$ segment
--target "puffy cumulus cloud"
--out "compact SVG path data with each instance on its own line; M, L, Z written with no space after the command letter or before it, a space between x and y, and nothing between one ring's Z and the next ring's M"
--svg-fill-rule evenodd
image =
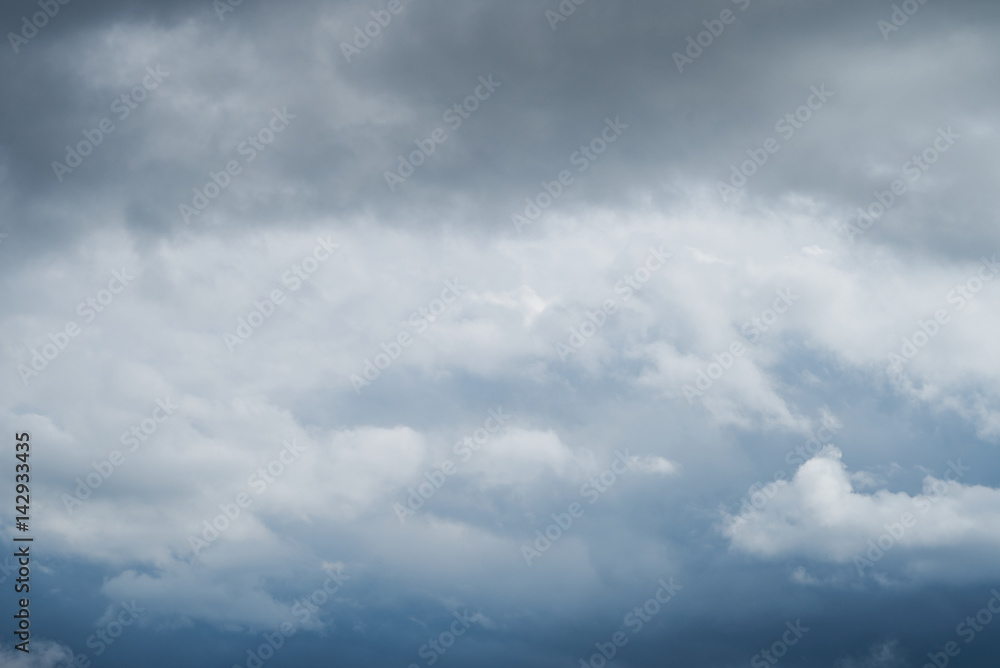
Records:
M660 314L666 309L680 321L659 326L660 339L631 337L630 356L647 362L639 383L708 410L717 421L739 425L801 430L807 422L787 397L786 375L773 372L787 360L789 343L796 343L891 386L902 395L921 402L936 411L954 411L976 425L981 438L995 439L996 417L983 398L1000 394L1000 387L991 371L997 353L988 343L989 333L999 325L996 312L987 307L999 285L1000 268L992 251L963 262L906 266L904 255L883 250L872 252L816 230L806 215L810 205L798 204L781 209L791 220L775 221L757 214L753 231L733 230L726 213L709 206L697 209L700 230L727 236L723 241L704 240L701 246L712 250L709 274L699 270L707 256L688 249L675 256L661 288L646 291ZM824 246L796 245L810 235ZM650 322L635 325L649 331Z
M429 581L454 594L458 581L491 569L520 584L507 591L488 589L499 605L517 605L514 591L541 605L555 582L600 584L614 555L606 545L605 514L622 503L653 507L707 479L682 441L702 442L706 459L733 455L734 448L694 422L696 415L718 428L801 439L813 424L787 370L788 345L806 345L856 373L880 375L894 340L885 330L927 304L948 303L939 286L965 270L908 268L892 257L870 265L842 240L813 226L800 204L748 219L703 201L677 216L637 208L610 230L599 218L554 219L489 247L477 234L430 235L398 230L360 219L347 228L316 224L300 229L197 234L143 246L125 232L95 231L73 258L43 258L20 274L29 296L13 302L1 357L12 373L71 319L83 330L26 386L4 385L7 422L29 429L48 446L39 455L50 473L35 491L46 510L36 526L55 554L110 568L107 596L141 599L167 617L261 629L287 613L288 602L256 575L277 565L344 558L350 568L377 558L406 582ZM902 495L882 511L858 501L884 497L834 488L826 504L868 519L804 537L767 513L786 507L779 495L760 517L732 534L732 545L761 555L832 554L847 560L912 498ZM538 574L527 578L517 549L545 517L578 498L579 486L628 447L633 471L595 511L536 565ZM938 377L946 388L975 387L984 410L992 393L983 366L958 375L947 362L988 350L991 342L968 338L964 323L988 322L984 293L940 332L904 371L914 377ZM504 434L495 435L418 515L401 528L391 508L443 458L457 458L450 446L482 424L487 409L501 403L517 417ZM662 522L631 511L613 533L626 543L643 545L643 572L653 574L663 562L682 563L671 524L669 546L644 538ZM635 416L610 410L608 384L618 393L655 402L655 422L678 424L678 435L665 439L650 424L633 432L615 425ZM254 503L194 560L191 542L242 492ZM735 341L746 349L691 407L682 393ZM562 360L557 349L608 298L620 306L574 355ZM76 309L125 267L136 278L88 324ZM70 514L64 501L117 450L127 459ZM258 497L249 481L293 440L304 450ZM352 383L403 331L413 337L385 369L358 389ZM930 513L898 549L990 542L972 531L952 544L922 538L936 515ZM653 247L673 254L639 289L624 290ZM449 282L458 280L462 293L437 316L431 311ZM921 399L949 410L968 411L955 395L941 392ZM177 404L169 418L145 433L160 400ZM771 321L779 291L791 288L797 300ZM579 418L552 417L551 406L584 405ZM525 398L493 393L514 384L528 393ZM234 587L247 595L236 607L225 600ZM133 452L128 445L136 427L145 438ZM266 304L273 290L282 290L281 304ZM71 297L57 293L73 276ZM803 484L802 495L828 488ZM872 475L855 485L878 485ZM73 382L91 390L82 397Z
M688 411L683 387L703 388L695 402L719 424L805 434L811 424L789 395L782 352L797 339L865 373L880 374L894 339L886 330L937 305L957 310L903 371L924 381L923 399L990 425L986 397L994 396L985 366L974 361L992 354L991 342L979 334L992 318L982 293L958 311L939 287L960 272L948 267L908 269L895 259L861 263L844 241L815 228L801 206L786 208L787 216L760 214L746 230L735 225L738 218L705 200L676 218L638 210L612 234L594 221L553 220L532 237L508 237L494 253L475 235L427 236L364 223L330 234L330 227L189 237L142 247L121 232L96 231L71 262L44 259L20 273L28 294L2 323L7 337L20 344L2 350L8 368L30 367L33 356L73 319L83 330L24 387L4 386L10 418L22 420L48 442L55 480L44 482L46 504L61 511L85 478L117 448L128 459L75 513L52 513L42 526L68 549L100 559L147 559L162 565L212 510L247 488L247 479L279 454L284 441L297 438L306 452L231 535L247 538L276 530L268 518L287 513L301 521L358 519L434 464L432 443L451 443L440 432L448 417L395 416L386 407L399 383L445 393L462 379L560 388L579 371L639 391L652 387L674 402L663 409L677 417ZM568 479L589 472L613 450L597 442L571 446L553 430L519 428L489 444L471 467L489 484L537 485L542 472ZM576 354L563 361L556 348L608 298L620 306ZM128 286L88 322L86 301L100 295L116 270L134 272ZM671 249L673 257L635 289L625 280L646 262L650 247ZM172 401L179 407L131 452L132 434L156 411L158 401ZM131 499L120 525L97 526L115 499ZM356 388L350 377L372 377L370 364L387 349L398 354L367 384ZM89 403L74 395L69 377L99 381ZM735 342L744 348L718 379L713 368ZM73 276L76 289L70 298L57 296L53 281ZM437 315L435 304L456 280L459 294ZM130 541L155 524L168 541ZM971 385L979 397L970 409L956 393ZM411 335L411 345L393 347L401 332ZM39 414L43 396L58 407ZM943 390L929 391L932 377Z
M50 368L91 378L106 367L118 378L147 384L160 397L195 385L209 396L236 380L247 394L305 396L313 390L375 397L385 391L385 379L522 379L537 384L580 369L596 379L623 365L641 365L622 381L703 407L721 424L802 431L808 422L789 399L782 367L786 346L794 341L876 377L890 377L902 393L970 418L986 438L997 432L988 400L1000 391L988 370L995 354L988 335L997 315L985 307L996 284L986 280L967 286L986 264L907 267L900 256L881 254L880 259L815 226L807 205L787 205L778 213L746 218L704 200L680 216L637 210L611 234L595 222L552 220L537 237L508 238L488 252L477 235L427 236L365 223L330 234L333 224L298 231L205 235L139 248L120 233L97 232L82 245L91 251L68 266L53 257L21 272L23 305L1 324L7 339L18 343L4 352L28 383L26 397L66 395ZM31 364L35 355L73 319L83 331L37 378ZM99 313L86 305L123 268L136 278ZM634 278L652 248L664 248L673 255L643 283ZM414 340L385 371L374 368L374 361L404 333ZM56 296L52 278L70 272L83 277L73 297ZM577 334L607 302L615 308L590 337ZM461 294L435 316L441 295L455 280ZM903 358L902 374L889 372L890 352ZM934 315L943 310L946 322L935 326ZM937 327L927 343L921 328ZM284 384L289 373L297 379L293 389ZM390 268L380 257L399 257ZM91 356L71 352L86 345ZM280 289L279 305L269 298Z
M726 516L725 533L734 549L768 559L791 557L855 564L863 575L866 567L885 566L917 578L960 577L972 576L971 569L981 576L995 571L974 555L997 548L1000 524L1000 489L960 483L968 468L959 461L947 461L941 478L929 475L924 479L922 493L914 495L882 489L869 494L858 492L837 447L829 446L798 469L790 481L776 481L773 496L763 506L736 517ZM804 584L816 582L802 567L795 572L793 579ZM877 564L885 555L890 557L885 564Z

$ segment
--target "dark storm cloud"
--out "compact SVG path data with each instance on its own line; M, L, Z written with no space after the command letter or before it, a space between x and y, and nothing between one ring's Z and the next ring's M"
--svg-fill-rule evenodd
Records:
M291 128L195 224L231 211L247 225L274 217L349 216L370 210L390 224L431 224L442 217L509 233L511 215L570 164L572 153L599 136L606 118L620 117L629 132L581 175L557 207L625 204L647 192L669 208L669 182L712 188L772 136L782 147L745 187L757 207L790 195L808 196L846 224L900 173L903 163L933 143L938 127L953 127L964 139L927 174L924 191L905 195L868 239L960 252L995 238L988 203L989 137L976 138L997 100L987 82L998 56L988 36L998 16L991 3L928 4L886 41L877 26L892 10L866 3L748 3L673 3L583 4L553 32L543 6L526 3L408 3L369 45L347 63L341 48L370 17L368 5L244 3L219 20L209 3L68 5L17 55L8 52L3 65L11 99L2 122L9 190L29 235L59 236L82 225L73 214L120 220L131 227L165 234L184 225L177 207L231 159L241 160L238 145L263 127L272 107L286 105L297 116ZM142 79L144 66L159 63L171 76L83 165L59 183L50 164L105 116L111 100ZM149 58L124 69L120 83L96 85L76 65L81 53L118 60L127 43L106 41L114 29L147 34ZM449 138L392 194L383 176L439 127ZM733 22L680 74L673 57L725 9L733 11ZM491 73L503 84L454 132L441 118ZM815 85L832 90L832 99L788 139L774 129L776 122L805 103ZM958 238L942 230L946 221L961 222L964 232ZM883 173L864 173L863 164L880 164ZM189 149L183 153L162 150L171 142ZM16 24L17 10L10 7L5 22ZM156 37L188 30L187 38ZM45 198L46 210L30 203ZM184 58L194 48L201 58Z

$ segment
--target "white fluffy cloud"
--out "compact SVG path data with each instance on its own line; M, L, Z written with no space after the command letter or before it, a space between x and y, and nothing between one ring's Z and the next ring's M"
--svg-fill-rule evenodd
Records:
M921 493L914 495L882 489L869 494L858 491L837 447L830 446L800 467L791 480L774 483L767 501L738 516L726 516L725 532L734 548L766 559L797 557L840 563L853 563L862 574L886 557L892 558L884 564L900 564L907 574L933 578L968 575L969 561L954 558L956 554L973 555L1000 548L1000 489L961 483L960 478L967 473L960 461L944 463L941 477L926 476ZM801 567L793 578L802 583L815 582ZM986 572L997 573L994 566Z
M659 215L640 217L614 232L568 219L553 220L530 237L506 239L496 251L482 247L473 236L430 237L361 224L333 235L340 246L297 291L283 277L329 235L325 228L179 240L141 249L106 231L93 236L71 266L43 258L22 273L30 294L0 325L6 337L22 344L0 350L8 369L23 363L70 319L79 320L76 304L102 287L113 269L131 268L135 281L26 387L0 387L11 419L32 428L48 443L55 477L44 482L40 499L54 510L41 525L65 553L118 562L132 558L168 566L194 529L247 486L247 477L276 456L286 438L308 445L307 452L255 506L230 538L278 540L278 517L347 523L383 505L440 459L454 434L467 428L440 414L425 428L401 418L388 423L373 409L340 425L326 424L319 406L388 396L400 381L436 385L463 378L557 387L572 375L611 378L642 393L652 388L666 398L666 412L680 416L692 411L681 391L736 341L746 349L693 405L721 424L806 434L811 424L784 391L789 378L778 369L787 340L797 338L859 372L889 378L883 367L900 322L946 305L950 282L977 267L910 270L891 260L869 265L865 255L791 207L788 219L763 214L752 229L740 229L736 216L704 201L686 215L697 221L681 230ZM987 406L996 389L986 373L995 347L985 334L997 316L987 309L985 293L953 317L904 372L922 400L967 417L983 431L996 422ZM614 449L598 440L574 441L543 425L515 428L490 443L467 469L489 485L516 485L531 496L554 476L570 482L590 474ZM813 494L828 490L827 506L872 519L866 526L840 525L813 540L818 552L842 559L856 551L847 538L862 538L901 508L864 505L899 496L859 495L832 483L839 469L824 458L803 467L800 478L825 465ZM181 406L72 517L62 511L62 497L121 445L120 436L149 415L158 399L170 397ZM607 298L617 298L616 283L642 263L650 247L664 247L675 255L626 300L577 354L563 361L555 348ZM734 545L766 555L789 551L805 528L783 531L777 517L767 514L733 534ZM276 287L287 296L251 337L230 352L224 338ZM349 380L404 330L414 342L359 394ZM455 277L467 288L444 313L421 329L414 323ZM679 454L656 443L633 449L650 471L669 473ZM77 277L72 297L57 296L43 277L67 270ZM767 318L779 291L791 287L798 298L774 323ZM66 380L72 378L114 378L82 398ZM936 515L930 514L906 541L931 544ZM757 318L769 325L747 338L746 324ZM30 408L43 397L52 408L41 414ZM978 388L974 397L962 393L971 382ZM115 524L101 520L115 508ZM767 512L784 508L779 497Z

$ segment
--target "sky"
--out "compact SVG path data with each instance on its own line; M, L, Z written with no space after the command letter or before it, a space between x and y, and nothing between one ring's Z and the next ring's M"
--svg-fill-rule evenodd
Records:
M0 7L0 212L0 420L3 430L0 584L4 617L0 664L17 668L458 667L933 668L995 666L1000 628L1000 347L1000 231L994 197L1000 169L1000 6L988 0L503 1L17 0ZM15 648L17 558L14 538L31 534L30 654ZM30 530L18 530L14 502L17 434L30 434Z

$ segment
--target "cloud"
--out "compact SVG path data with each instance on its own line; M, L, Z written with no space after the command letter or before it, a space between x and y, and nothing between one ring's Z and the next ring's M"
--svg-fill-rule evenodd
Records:
M39 639L32 639L30 643L30 653L26 653L4 647L0 648L0 663L9 668L71 668L74 664L74 657L71 649L57 642Z
M36 440L32 523L51 573L32 605L52 612L52 639L85 639L110 605L136 598L150 617L104 657L110 668L244 662L247 630L271 630L296 598L316 588L319 564L343 563L352 585L277 662L299 665L409 665L461 607L480 620L447 659L484 665L571 665L614 632L661 578L676 577L692 595L664 610L622 659L638 665L743 663L788 619L827 616L831 642L810 641L810 662L871 668L924 653L922 642L955 623L929 614L942 581L956 599L995 576L1000 381L996 282L979 276L1000 248L995 197L1000 9L994 0L928 2L887 38L878 27L894 10L859 0L652 1L617 3L410 2L384 26L381 2L242 2L220 18L210 0L95 0L66 5L0 66L10 104L0 107L0 370L0 424ZM529 570L518 548L581 497L586 513ZM459 468L404 525L392 511L447 458ZM453 449L498 406L515 417L466 462ZM631 468L591 505L579 490L625 451ZM837 446L799 466L802 443L834 412ZM190 544L243 494L253 501L196 557ZM440 129L447 136L394 191L385 179ZM4 34L21 30L35 0L0 6ZM765 505L718 530L719 512L764 494ZM651 248L671 257L636 284ZM104 305L113 271L136 276ZM703 52L680 73L673 53L698 47ZM601 130L615 118L628 129L610 145ZM474 98L481 76L500 83L488 99ZM71 152L88 153L69 173L53 169ZM510 216L527 208L539 214L519 231ZM286 441L305 449L293 462L279 462ZM159 401L178 405L166 421L153 421ZM860 207L882 212L859 234ZM375 34L348 62L342 43L366 39ZM803 107L818 88L830 92L821 108ZM738 18L713 35L723 5ZM479 104L457 127L455 104ZM548 11L576 9L553 29ZM289 121L280 133L268 127L275 110ZM150 69L164 73L155 88L141 86ZM949 460L971 469L948 481ZM88 145L105 118L116 127ZM896 538L906 512L917 521ZM445 305L448 284L464 287ZM557 346L584 341L565 357Z
M728 516L725 533L734 549L767 559L795 557L838 563L863 563L871 568L887 554L893 567L915 577L934 578L967 574L970 565L955 555L973 555L996 548L1000 541L1000 489L960 483L955 478L966 473L960 461L946 464L951 469L941 478L929 475L924 478L922 493L913 495L881 489L870 494L857 492L839 449L830 445L799 468L790 481L777 481L774 496L762 507L736 517ZM798 580L807 581L804 570L799 570Z

